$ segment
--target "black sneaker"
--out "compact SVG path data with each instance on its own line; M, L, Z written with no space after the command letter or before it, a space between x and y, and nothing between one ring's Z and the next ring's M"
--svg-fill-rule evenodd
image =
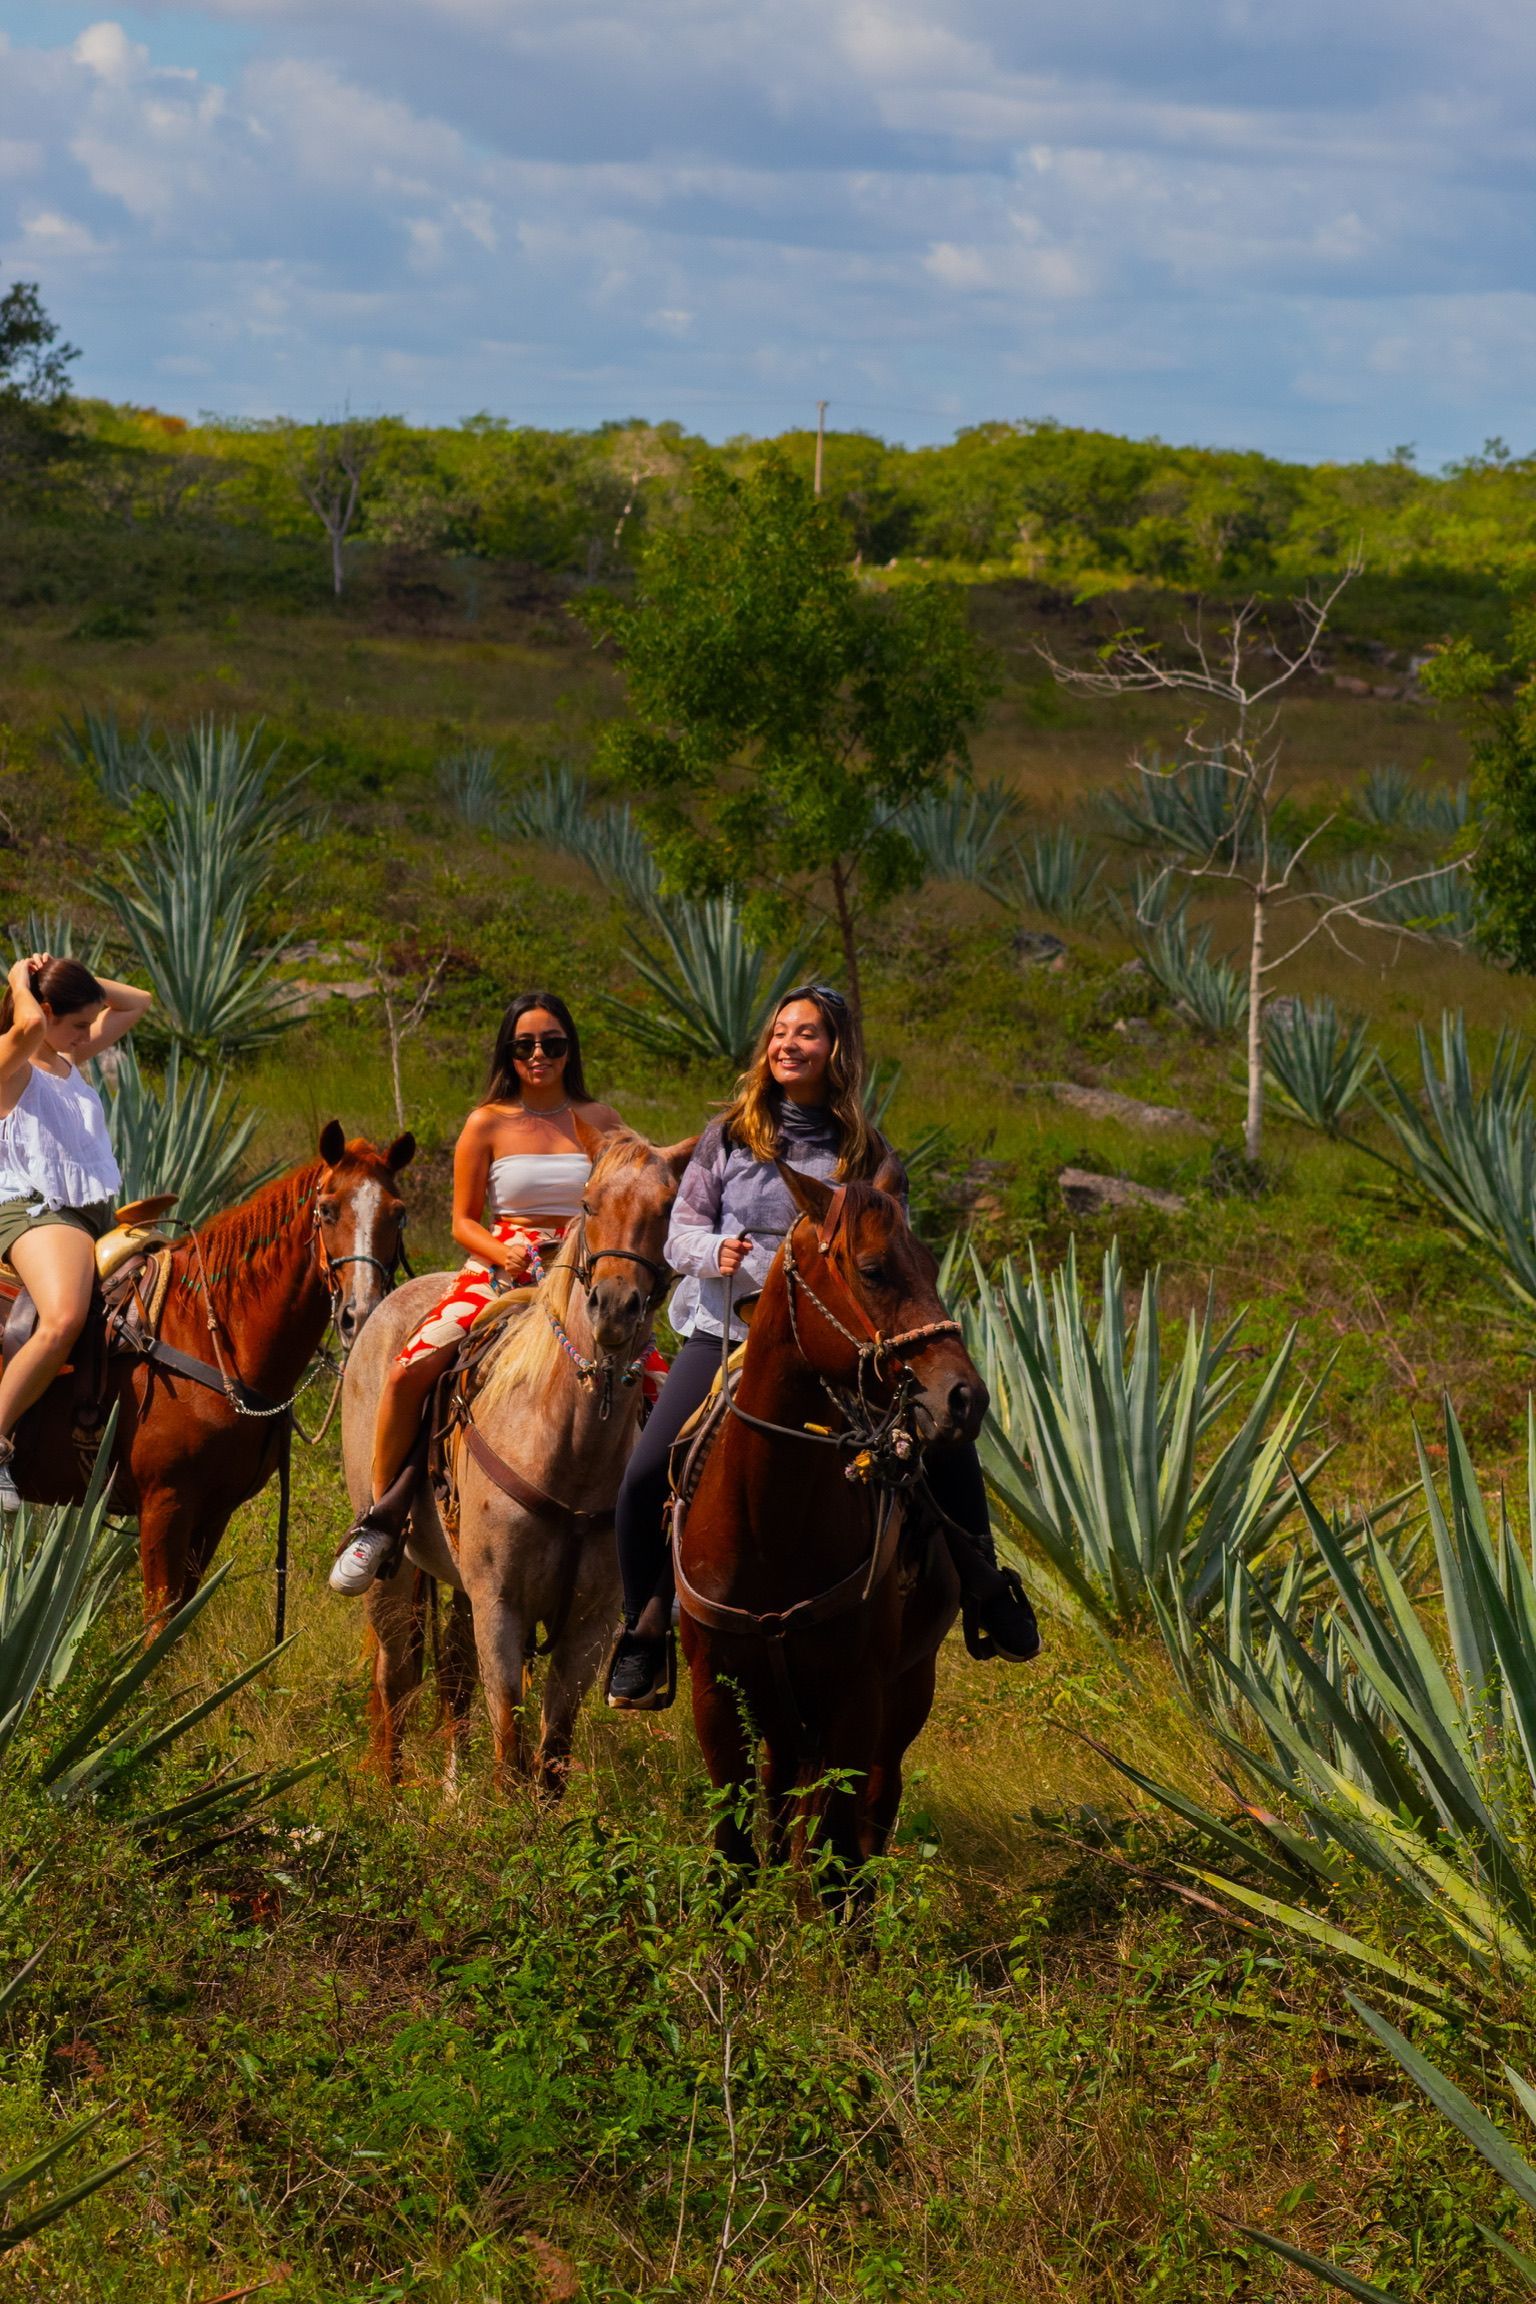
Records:
M670 1631L661 1636L647 1637L625 1630L616 1646L608 1677L606 1699L609 1708L643 1711L665 1710L673 1703L676 1691L676 1662L674 1637Z
M965 1597L962 1607L963 1636L968 1653L976 1660L1000 1659L1018 1663L1030 1661L1038 1654L1041 1643L1036 1617L1015 1570L999 1569L997 1587L980 1601Z

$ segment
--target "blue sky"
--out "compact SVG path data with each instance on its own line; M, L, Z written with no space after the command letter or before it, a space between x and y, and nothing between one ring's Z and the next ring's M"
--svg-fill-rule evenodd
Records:
M0 277L31 278L76 344L81 389L191 413L324 415L349 407L448 422L481 408L540 424L669 415L716 437L828 418L916 442L986 418L1038 416L1305 457L1379 455L1410 442L1430 467L1499 435L1536 449L1536 11L1488 0L1040 0L555 0L160 0L109 15L68 0L0 0Z

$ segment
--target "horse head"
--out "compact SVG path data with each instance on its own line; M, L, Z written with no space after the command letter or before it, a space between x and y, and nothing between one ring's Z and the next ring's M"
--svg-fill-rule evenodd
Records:
M664 1253L672 1206L697 1138L659 1149L627 1130L599 1138L578 1122L578 1131L594 1164L584 1200L579 1272L586 1290L586 1306L597 1352L615 1362L634 1350L656 1312L669 1277Z
M365 1138L347 1140L339 1122L333 1118L322 1128L318 1149L324 1166L314 1193L314 1223L322 1273L332 1293L336 1329L344 1347L352 1345L367 1319L391 1289L401 1257L406 1210L395 1180L415 1155L416 1143L409 1131L399 1136L383 1151Z
M911 1230L898 1195L905 1175L895 1156L887 1156L871 1182L851 1181L836 1187L779 1162L778 1168L802 1217L785 1241L784 1256L800 1351L817 1374L840 1389L861 1389L866 1399L888 1398L905 1379L919 1437L941 1443L975 1438L990 1403L987 1389L937 1291L937 1260Z

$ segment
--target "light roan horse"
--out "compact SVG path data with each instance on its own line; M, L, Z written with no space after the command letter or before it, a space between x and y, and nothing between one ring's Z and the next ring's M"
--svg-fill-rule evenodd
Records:
M772 1856L785 1857L798 1830L816 1823L841 1879L885 1846L900 1804L903 1757L932 1710L938 1648L958 1609L958 1578L940 1536L901 1542L902 1491L924 1448L975 1437L987 1407L987 1391L937 1293L935 1259L913 1235L891 1190L900 1180L893 1162L874 1181L833 1187L779 1165L801 1213L774 1262L754 1312L732 1413L718 1432L676 1529L675 1563L697 1734L714 1785L736 1795L717 1826L716 1843L737 1864L755 1858L746 1804L760 1750Z
M110 1374L119 1409L112 1508L138 1515L146 1616L152 1621L192 1596L235 1509L258 1494L275 1472L284 1440L281 1417L251 1409L252 1395L275 1407L293 1396L333 1320L344 1348L388 1295L400 1256L405 1210L395 1182L416 1149L408 1133L382 1151L366 1139L348 1140L334 1119L320 1133L318 1157L271 1181L237 1207L208 1221L169 1250L170 1273L157 1333L161 1341L242 1387L243 1411L222 1387L127 1353L112 1355ZM78 1492L69 1381L65 1379L22 1421L16 1467L23 1492L39 1501L67 1501Z
M370 1588L367 1613L375 1641L371 1704L374 1762L390 1781L400 1780L402 1721L422 1677L427 1577L446 1585L454 1594L438 1668L448 1735L447 1778L454 1782L465 1740L475 1661L486 1695L498 1778L505 1786L529 1771L522 1721L540 1624L546 1628L548 1658L532 1772L540 1792L557 1798L565 1784L575 1717L619 1617L619 1586L612 1514L622 1473L636 1435L641 1390L634 1376L647 1349L667 1277L664 1254L670 1211L695 1140L660 1150L626 1130L588 1144L596 1156L583 1207L527 1306L511 1318L472 1406L473 1435L461 1432L454 1448L459 1511L454 1545L424 1484L413 1506L407 1550L398 1572ZM420 1277L397 1292L370 1325L349 1363L343 1391L343 1455L354 1509L368 1503L374 1410L393 1355L452 1279L443 1274Z

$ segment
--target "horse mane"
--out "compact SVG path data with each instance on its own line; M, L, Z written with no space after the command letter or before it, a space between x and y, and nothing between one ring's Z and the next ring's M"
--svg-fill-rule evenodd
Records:
M555 1255L546 1266L544 1279L522 1313L506 1321L503 1340L490 1361L481 1397L487 1408L499 1407L512 1393L523 1394L525 1405L542 1399L562 1365L570 1365L548 1314L567 1327L576 1280L576 1264L586 1236L583 1220L570 1225ZM609 1183L616 1175L645 1167L654 1157L655 1147L633 1131L623 1127L605 1137L589 1180L588 1191Z
M294 1227L326 1169L325 1161L314 1158L262 1185L244 1201L188 1232L172 1248L173 1272L181 1287L194 1294L202 1293L205 1268L209 1286L221 1291L220 1312L237 1313L243 1292L255 1285L254 1268L268 1250L293 1237ZM192 1243L200 1243L201 1259Z

